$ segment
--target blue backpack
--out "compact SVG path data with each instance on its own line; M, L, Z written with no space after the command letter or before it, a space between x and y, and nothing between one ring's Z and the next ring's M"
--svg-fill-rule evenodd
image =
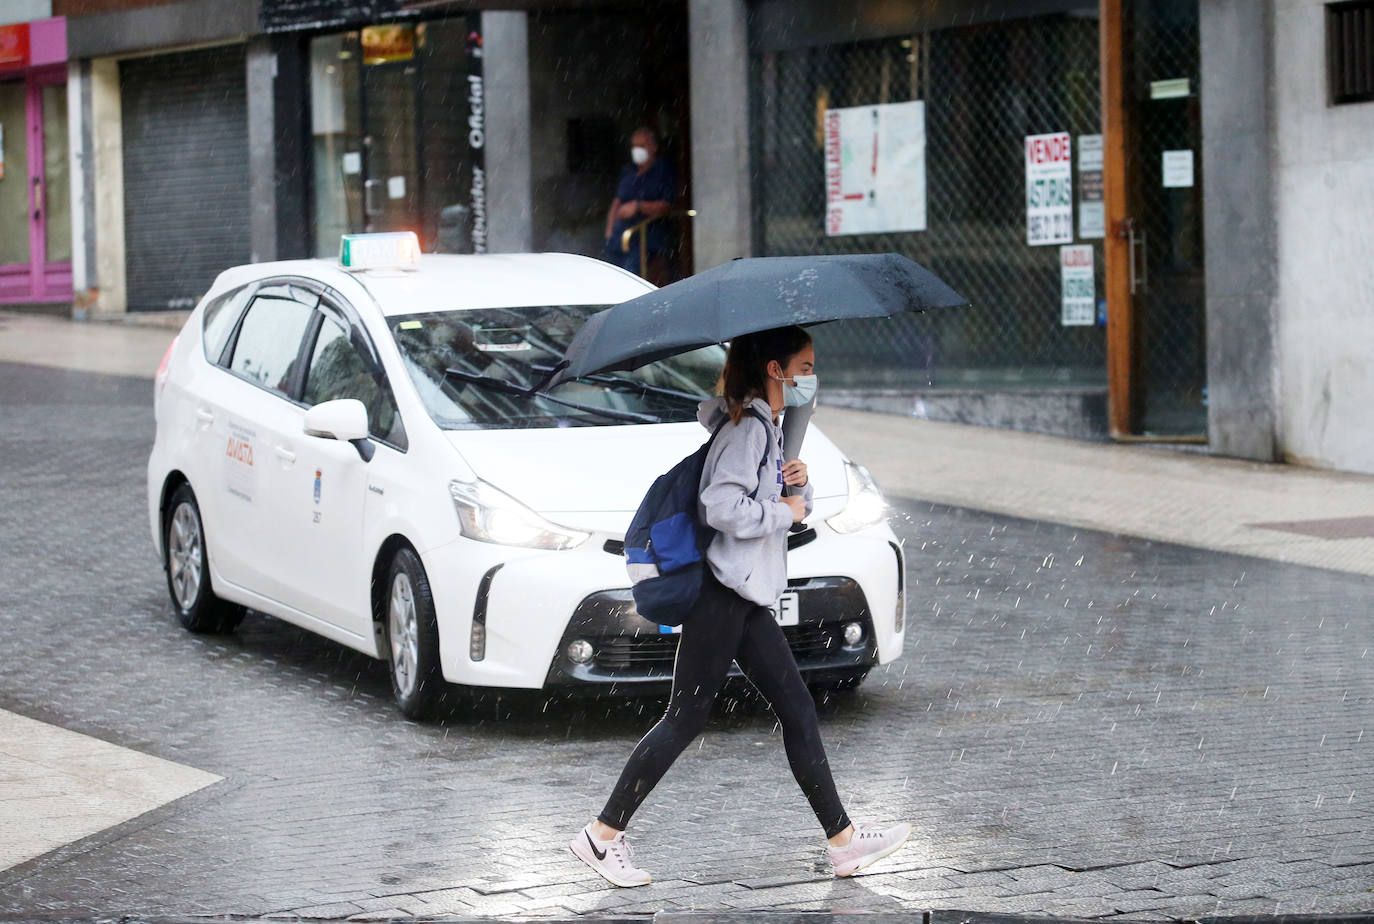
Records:
M706 564L705 553L717 531L698 518L698 499L705 460L710 447L726 424L728 418L716 427L707 442L654 481L636 511L625 537L625 551L636 609L642 617L663 626L680 626L700 595ZM767 426L767 420L756 410L750 407L747 412ZM767 448L759 467L766 461Z

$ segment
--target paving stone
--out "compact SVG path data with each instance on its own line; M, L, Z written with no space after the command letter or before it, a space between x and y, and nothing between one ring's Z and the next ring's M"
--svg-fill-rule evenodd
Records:
M656 876L645 890L615 890L566 852L567 837L595 813L629 750L663 709L662 701L547 702L537 694L490 695L424 726L396 714L384 665L259 614L226 637L190 637L175 625L147 530L142 473L152 434L148 382L0 365L0 560L0 625L8 644L0 707L226 777L223 784L0 874L0 917L307 913L378 921L401 915L606 915L659 909L888 911L951 908L1145 919L1228 913L1343 913L1370 909L1374 864L1374 763L1366 730L1374 701L1371 580L896 499L894 526L907 548L909 626L905 658L875 670L861 689L821 704L822 731L843 797L855 818L911 819L918 833L902 851L850 882L830 880L823 838L789 774L774 717L745 691L730 691L700 741L683 756L634 820L636 855Z

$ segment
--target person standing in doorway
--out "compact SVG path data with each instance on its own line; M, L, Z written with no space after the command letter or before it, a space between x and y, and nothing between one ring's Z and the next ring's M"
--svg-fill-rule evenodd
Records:
M786 587L786 538L790 527L810 513L812 493L805 464L799 460L784 461L779 416L785 408L808 404L815 392L814 351L809 334L801 327L787 327L734 338L730 346L722 379L722 396L700 403L697 419L709 430L722 427L706 456L698 494L699 519L718 531L708 548L701 596L683 622L666 713L634 748L601 813L571 839L572 852L612 884L625 887L649 884L650 874L634 866L624 831L635 811L682 752L706 726L716 694L734 661L767 701L779 721L790 769L825 832L836 876L848 876L896 851L911 834L911 825L852 824L839 799L820 736L816 707L773 610Z
M676 198L676 179L668 162L659 159L657 139L652 129L641 127L631 137L631 164L625 166L619 178L615 196L608 210L605 225L604 253L607 260L660 285L667 282L667 257L671 242L666 217ZM628 250L621 249L623 232L647 220L649 224L632 236ZM648 269L640 266L641 248L640 234L645 235Z

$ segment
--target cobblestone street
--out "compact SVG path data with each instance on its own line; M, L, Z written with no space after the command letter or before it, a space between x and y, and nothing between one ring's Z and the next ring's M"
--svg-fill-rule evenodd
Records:
M215 914L327 917L620 914L681 910L979 911L1141 919L1374 910L1374 617L1368 604L1374 579L890 497L907 552L909 627L904 658L872 673L862 688L821 703L822 732L848 811L855 819L911 820L917 831L904 849L855 880L833 880L820 830L791 776L771 713L740 688L721 700L712 723L648 799L630 831L638 861L656 876L650 887L619 891L598 878L567 851L568 838L598 810L631 747L656 718L662 700L560 701L533 694L478 697L431 724L408 723L393 707L386 666L276 620L253 614L231 636L192 637L176 625L148 530L143 472L153 433L149 381L0 362L0 556L0 618L6 637L0 708L222 778L188 795L0 872L0 917Z

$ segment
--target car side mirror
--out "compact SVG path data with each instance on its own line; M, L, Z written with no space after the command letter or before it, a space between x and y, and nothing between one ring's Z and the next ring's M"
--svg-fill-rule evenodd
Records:
M371 460L375 448L368 438L368 423L366 406L358 399L338 399L320 403L307 410L303 424L304 433L309 436L351 442L364 462Z

